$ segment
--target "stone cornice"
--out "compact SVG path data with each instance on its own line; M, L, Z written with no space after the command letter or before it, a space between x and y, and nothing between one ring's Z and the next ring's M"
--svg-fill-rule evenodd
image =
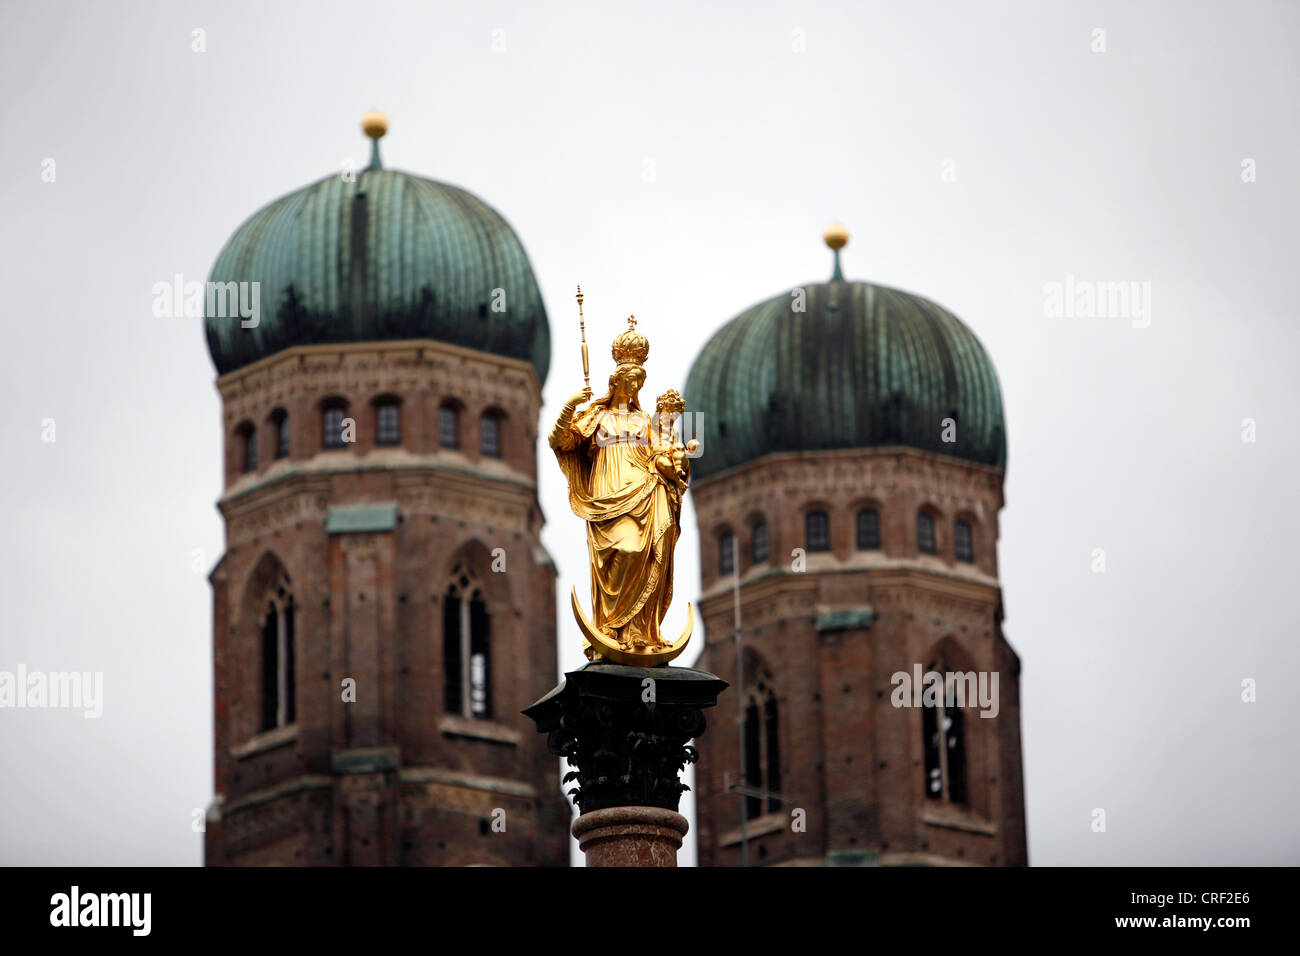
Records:
M283 363L300 363L306 359L336 357L351 355L380 354L390 358L423 358L427 352L449 358L473 361L510 369L527 375L536 393L540 394L541 385L533 365L529 362L428 339L414 339L386 342L337 343L293 346L216 378L217 389L224 394L229 390L234 390L247 379Z
M790 824L790 818L782 813L770 813L747 821L743 838L750 840L767 834L785 831ZM720 835L717 841L718 847L727 847L740 844L742 840L742 831L739 826Z
M795 590L816 591L819 576L827 574L869 574L870 585L874 587L909 585L966 599L996 603L1000 590L999 581L976 571L957 571L937 566L934 559L880 558L870 562L829 562L802 572L770 567L754 568L741 578L741 590L746 602ZM713 605L723 601L729 608L733 589L732 578L721 578L700 596L699 604L703 613L714 613Z
M1003 469L937 453L923 451L906 446L879 446L867 448L841 449L772 453L693 482L693 491L704 492L739 476L775 465L790 463L814 463L823 466L827 463L856 457L873 458L902 457L920 463L938 463L976 475L987 476L1001 485L1004 475Z
M910 568L865 573L867 580L853 590L861 602L869 602L873 616L911 609L964 608L981 616L992 614L1001 599L1001 589L994 583L988 585L942 577L929 571ZM827 574L786 572L764 575L742 586L742 601L746 609L744 625L747 632L788 621L811 620L821 613L841 606L832 598L828 603L823 589ZM699 611L706 624L706 647L711 648L732 642L733 599L729 591L715 591L699 601Z
M323 452L304 462L279 462L264 474L248 476L250 480L238 482L219 499L218 508L229 518L288 496L311 491L328 492L330 476L371 471L397 474L398 485L416 482L432 473L485 495L491 495L494 489L523 488L536 495L536 483L495 459L485 464L475 464L457 453L445 451L423 455L404 452L382 452L360 457L332 451Z
M328 775L302 775L275 786L250 793L240 798L221 804L219 812L222 819L228 818L243 810L304 791L330 788L334 780ZM224 795L218 794L219 800Z
M536 788L525 782L481 775L455 770L426 766L410 766L399 768L399 778L402 784L438 783L453 786L496 793L530 799L534 799L538 796Z

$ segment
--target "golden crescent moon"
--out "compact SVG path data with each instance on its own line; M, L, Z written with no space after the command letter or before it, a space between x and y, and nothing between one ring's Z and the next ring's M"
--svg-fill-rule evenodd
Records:
M681 654L684 650L692 634L694 622L693 609L688 601L686 626L680 638L670 646L659 650L627 651L611 640L592 624L585 614L577 595L575 586L571 591L571 602L574 615L584 636L597 650L601 656L616 663L642 667L650 667L666 664Z

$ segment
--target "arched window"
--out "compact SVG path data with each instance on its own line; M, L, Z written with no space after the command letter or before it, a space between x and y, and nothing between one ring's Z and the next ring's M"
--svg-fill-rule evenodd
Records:
M287 575L281 574L271 587L261 628L262 686L261 732L295 723L294 629L295 607Z
M923 739L925 755L925 792L928 799L963 804L967 802L965 729L962 711L948 695L946 685L938 695L937 706L923 706ZM945 674L942 664L932 662L929 671Z
M272 413L270 420L275 436L275 458L280 459L288 457L290 453L290 430L288 414L282 409L278 409Z
M758 517L751 526L752 537L751 558L754 564L766 563L769 559L769 548L768 529L765 519Z
M818 510L807 513L805 522L806 538L806 548L808 552L824 552L830 550L829 520L826 512Z
M972 524L968 521L959 519L954 522L954 552L956 560L966 562L974 562L974 557Z
M918 549L921 553L930 554L937 554L937 549L935 535L935 525L933 515L925 511L920 511L917 516L917 533Z
M241 457L242 455L241 470L244 473L256 472L258 465L258 432L256 427L250 423L244 423L239 430Z
M472 572L461 562L452 570L452 580L444 598L443 631L445 712L486 720L491 717L490 619L480 586Z
M856 546L858 550L879 550L881 546L880 523L878 510L874 508L865 508L857 512L856 519Z
M337 449L344 448L347 443L345 439L344 428L346 413L346 406L341 400L332 400L323 407L322 416L322 447L326 449Z
M718 535L718 572L719 576L732 575L735 571L735 536L730 530L723 530Z
M376 444L388 446L401 444L400 415L400 405L396 399L385 398L378 401L375 406L376 424Z
M456 449L460 448L459 435L459 409L451 403L444 403L439 409L438 425L439 429L439 447L450 449Z
M480 421L480 450L483 457L502 458L501 443L501 422L499 413L490 411L483 414Z

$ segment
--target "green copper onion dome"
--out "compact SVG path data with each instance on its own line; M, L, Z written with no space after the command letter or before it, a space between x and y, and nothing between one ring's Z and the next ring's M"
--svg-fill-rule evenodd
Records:
M209 279L212 283L259 282L260 311L256 327L242 327L241 316L205 315L207 341L218 373L224 374L294 345L426 338L531 362L544 383L550 360L549 328L538 286L521 242L502 216L476 196L450 185L382 168L377 142L388 128L383 114L370 113L362 126L373 141L371 166L350 176L335 174L270 203L239 227L218 256ZM208 295L209 306L225 297Z
M843 280L839 255L849 236L842 226L833 226L824 237L836 256L831 281L792 288L746 310L715 333L692 365L684 392L688 412L701 414L701 456L691 464L695 478L704 478L772 453L889 446L906 446L1005 469L1006 439L1000 387L992 362L970 329L945 309L919 296L869 283ZM955 433L945 434L944 419L955 419Z

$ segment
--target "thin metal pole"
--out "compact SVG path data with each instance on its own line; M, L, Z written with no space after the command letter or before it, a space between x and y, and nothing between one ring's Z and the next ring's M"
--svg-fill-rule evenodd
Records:
M733 532L732 536L733 566L733 587L734 635L737 659L737 703L740 778L742 786L748 783L744 720L745 708L743 649L741 614L740 583L739 573L740 569L738 535ZM747 795L741 792L740 799L742 865L747 868L749 864L749 854L747 834Z

